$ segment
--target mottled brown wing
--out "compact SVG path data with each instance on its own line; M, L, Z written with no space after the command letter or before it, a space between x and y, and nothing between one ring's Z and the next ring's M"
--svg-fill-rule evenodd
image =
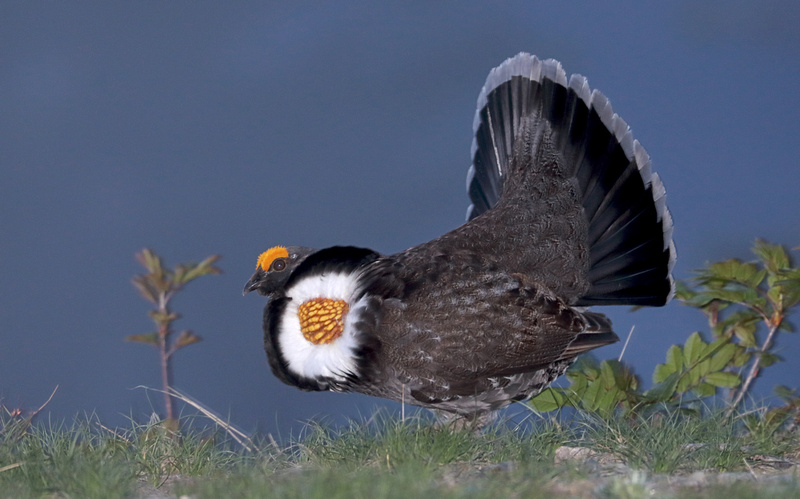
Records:
M520 274L510 274L491 267L482 267L478 255L464 252L432 255L424 264L420 257L413 267L401 265L390 257L380 263L392 271L385 274L383 295L392 297L384 300L381 322L377 332L381 345L382 370L395 370L389 376L430 393L442 392L452 396L478 393L486 389L492 378L536 371L554 362L573 357L582 351L616 341L609 322L597 313L588 319L544 287ZM583 345L569 348L582 336L594 336L594 340L577 341ZM585 331L593 325L594 334Z

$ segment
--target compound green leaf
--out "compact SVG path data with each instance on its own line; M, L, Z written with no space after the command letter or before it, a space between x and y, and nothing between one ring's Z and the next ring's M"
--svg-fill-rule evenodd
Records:
M536 410L543 413L549 412L560 409L565 406L566 397L554 388L547 388L538 395L532 398L529 403Z
M705 382L706 382L717 387L735 387L739 385L741 381L737 374L729 372L713 372L704 377Z
M737 352L737 345L731 343L727 343L720 348L717 352L713 354L710 360L710 371L722 371L732 361Z
M690 366L698 361L702 354L704 347L706 344L702 339L699 333L695 332L686 341L683 351L683 362L685 366Z

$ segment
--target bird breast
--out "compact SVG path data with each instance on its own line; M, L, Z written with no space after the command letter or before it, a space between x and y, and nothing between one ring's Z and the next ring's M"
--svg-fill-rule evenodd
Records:
M356 353L359 347L357 325L359 317L366 306L367 300L360 288L357 273L328 273L301 279L285 291L289 300L283 312L278 328L278 345L289 369L296 376L314 379L326 378L341 382L356 376L358 370Z

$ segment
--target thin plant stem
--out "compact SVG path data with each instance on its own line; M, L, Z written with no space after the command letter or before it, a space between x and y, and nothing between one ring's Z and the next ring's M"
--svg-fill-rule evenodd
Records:
M758 374L762 358L762 354L767 352L771 346L774 336L777 331L782 318L780 314L776 314L777 317L767 321L769 327L769 331L764 343L758 352L750 368L741 388L737 393L736 397L728 408L727 413L732 413L741 402L753 381L754 381Z
M173 399L170 394L171 380L170 352L168 350L167 339L170 334L168 323L159 325L159 335L160 339L159 346L159 351L161 362L161 373L164 398L166 415L166 419L170 420L174 419L174 414ZM166 300L163 299L160 312L166 315L168 312L166 305Z

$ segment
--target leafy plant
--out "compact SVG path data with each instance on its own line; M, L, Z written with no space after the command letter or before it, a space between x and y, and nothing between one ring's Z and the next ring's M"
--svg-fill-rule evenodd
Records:
M775 245L757 239L753 251L758 258L758 262L742 262L736 258L712 264L700 272L694 279L698 286L693 289L685 285L679 286L676 295L688 305L698 308L707 316L712 333L716 338L726 340L742 348L751 359L741 386L733 391L729 411L735 410L751 388L761 369L781 360L772 350L778 331L792 332L792 327L787 318L792 308L800 302L800 268L793 267L789 255L781 245ZM758 334L762 327L767 331L765 335ZM730 368L739 367L734 363Z
M688 404L716 395L719 388L731 390L728 415L737 408L762 369L781 359L772 352L777 331L792 331L787 318L793 307L800 302L800 269L793 266L784 247L757 240L754 247L758 262L744 262L734 259L711 264L691 280L697 284L678 283L676 297L687 305L700 309L708 318L714 340L706 342L698 332L693 333L683 345L674 345L668 350L665 363L656 366L653 376L654 387L646 391L640 390L638 380L629 367L615 360L600 362L579 359L566 373L571 386L565 388L551 387L532 399L531 404L537 411L546 412L567 406L589 411L607 418L621 410L625 413L658 405L686 408ZM788 406L794 401L784 396Z
M529 402L537 411L548 412L567 406L598 414L605 419L611 417L618 408L629 409L636 407L644 400L639 388L639 380L629 367L617 360L606 360L599 363L592 355L585 355L580 357L565 374L571 385L567 388L549 387Z
M705 342L699 332L694 332L683 346L674 345L668 350L665 363L657 365L653 375L654 389L649 392L657 401L666 401L692 391L699 397L715 396L717 388L729 388L741 385L739 374L728 370L732 367L740 367L750 358L744 347L730 342L729 338L720 338L710 343Z
M136 255L137 260L147 269L147 273L137 275L132 279L132 283L144 298L156 307L148 313L156 326L156 331L142 334L128 335L125 340L152 345L159 351L166 417L167 422L171 424L177 421L174 416L174 403L170 392L172 375L171 362L172 355L178 350L189 345L199 342L202 338L189 330L183 330L174 339L172 323L181 316L170 309L170 301L186 284L198 277L208 274L218 274L222 271L213 265L221 256L213 255L198 263L177 264L174 269L164 268L161 258L149 249L144 249Z

